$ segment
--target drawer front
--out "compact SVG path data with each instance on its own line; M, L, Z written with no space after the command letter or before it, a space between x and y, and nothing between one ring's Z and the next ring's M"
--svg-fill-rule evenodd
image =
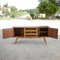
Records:
M36 28L25 28L25 30L36 30Z

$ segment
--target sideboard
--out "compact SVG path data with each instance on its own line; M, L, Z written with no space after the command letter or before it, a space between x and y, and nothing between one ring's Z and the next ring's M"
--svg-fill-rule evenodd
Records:
M6 39L4 38L16 37L16 39L14 43L15 45L17 42L18 38L40 38L40 37L44 38L44 41L47 45L47 42L45 38L45 37L49 37L56 38L57 40L58 36L58 29L56 28L51 28L47 26L41 26L37 27L16 27L4 29L2 29L3 33L3 38Z

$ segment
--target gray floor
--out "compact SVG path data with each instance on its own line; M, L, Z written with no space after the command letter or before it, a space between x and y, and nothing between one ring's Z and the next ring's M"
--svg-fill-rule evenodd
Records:
M49 38L45 38L47 39L47 43L49 43L47 45L45 44L43 38L38 39L40 38L34 39L36 38L30 39L24 39L26 38L20 39L22 38L19 39L17 44L14 45L13 42L14 44L15 38L11 38L5 39L0 38L0 60L60 60L60 37L59 35L58 39Z

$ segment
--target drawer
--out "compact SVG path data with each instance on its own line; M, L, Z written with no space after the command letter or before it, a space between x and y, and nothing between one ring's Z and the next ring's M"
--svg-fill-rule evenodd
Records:
M36 28L25 28L25 30L36 30Z
M25 35L36 35L36 33L25 33Z

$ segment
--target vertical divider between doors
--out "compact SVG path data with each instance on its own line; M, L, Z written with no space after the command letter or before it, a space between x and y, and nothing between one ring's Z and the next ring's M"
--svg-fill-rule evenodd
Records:
M24 39L25 37L25 27L24 29Z
M38 28L36 28L36 37L38 37Z

